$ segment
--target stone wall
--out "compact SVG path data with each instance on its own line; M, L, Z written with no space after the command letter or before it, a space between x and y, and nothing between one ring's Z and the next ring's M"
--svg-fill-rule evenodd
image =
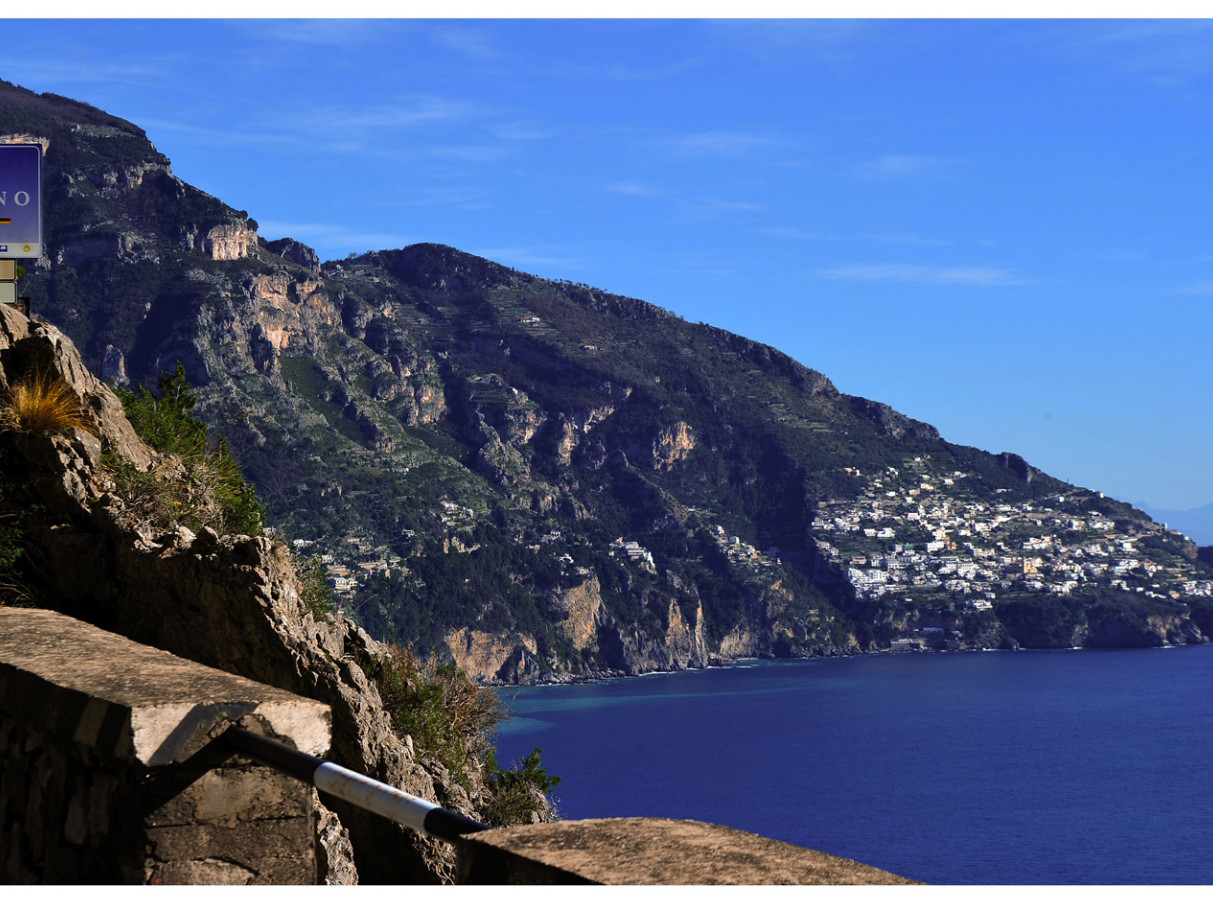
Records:
M234 726L275 738L303 752L322 757L330 747L330 712L326 705L154 649L50 610L0 607L0 884L352 884L357 882L349 840L338 818L321 804L312 786L232 752L221 735ZM458 838L456 882L470 884L910 884L908 880L855 862L716 825L665 819L600 819L489 830Z
M702 822L656 818L615 818L580 820L497 829L465 835L458 844L457 884L550 885L597 884L633 886L668 885L914 885L919 883L861 863L727 827Z
M98 750L45 735L38 725L0 716L0 816L5 824L0 833L0 884L311 884L319 880L311 789L306 785L241 758L203 754L186 763L153 770L115 763Z
M310 786L230 752L215 738L234 723L284 740L302 750L321 755L329 748L329 710L324 705L149 648L48 610L0 608L0 884L247 884L304 884L334 880L333 843L346 842Z

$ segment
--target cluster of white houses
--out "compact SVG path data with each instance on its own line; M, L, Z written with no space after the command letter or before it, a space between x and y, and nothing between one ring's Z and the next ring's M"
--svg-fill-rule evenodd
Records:
M976 610L989 609L1000 590L1029 590L1061 595L1087 585L1111 585L1159 598L1213 593L1213 580L1192 574L1181 560L1159 560L1140 552L1138 536L1118 533L1115 522L1092 510L1080 515L1061 509L1066 497L1057 495L1033 502L991 504L959 497L966 475L962 472L932 473L928 455L870 477L860 498L820 503L811 529L821 555L844 570L857 595L864 598L944 591ZM856 468L845 471L861 477Z

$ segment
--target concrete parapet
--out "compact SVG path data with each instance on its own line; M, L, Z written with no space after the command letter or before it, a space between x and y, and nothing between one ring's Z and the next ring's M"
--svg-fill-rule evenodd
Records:
M743 885L886 885L919 883L860 863L715 824L657 818L625 818L572 821L499 829L464 836L457 846L457 884L531 884L686 885L728 884Z
M313 756L323 755L330 746L330 712L325 705L159 651L50 611L0 607L0 884L305 884L356 879L330 875L323 810L311 785L237 753L216 738L234 725L276 739ZM490 830L456 837L456 882L463 884L916 884L860 863L714 824L655 817L573 821Z
M303 751L321 755L329 748L330 718L328 706L158 651L50 611L0 607L0 883L316 883L318 876L316 799L310 787L214 744L213 739L234 723L287 741Z

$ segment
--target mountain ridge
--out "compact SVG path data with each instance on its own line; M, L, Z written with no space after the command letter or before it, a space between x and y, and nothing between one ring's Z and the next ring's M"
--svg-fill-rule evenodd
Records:
M36 311L63 328L107 381L150 385L181 361L198 391L200 416L227 438L282 533L327 564L345 610L375 635L446 654L482 680L509 683L673 669L742 657L853 653L902 646L941 648L1173 643L1208 640L1209 574L1180 536L1168 534L1137 509L1045 475L1011 452L996 455L945 441L934 428L877 402L841 393L828 378L770 346L707 325L690 323L653 304L579 284L547 280L435 243L323 262L297 240L262 241L248 215L182 182L138 128L80 104L0 85L0 135L46 134L47 259L32 266L26 285Z

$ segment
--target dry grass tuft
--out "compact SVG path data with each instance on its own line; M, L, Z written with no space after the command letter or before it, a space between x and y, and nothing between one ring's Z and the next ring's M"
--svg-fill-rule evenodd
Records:
M12 384L0 402L0 428L13 430L28 435L57 435L73 430L96 432L95 426L85 413L80 400L70 385L59 376L38 371Z

